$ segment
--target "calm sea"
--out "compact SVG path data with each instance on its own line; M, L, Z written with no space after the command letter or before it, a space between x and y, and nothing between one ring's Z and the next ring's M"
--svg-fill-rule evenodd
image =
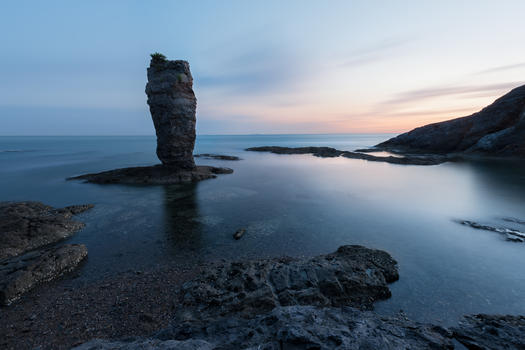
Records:
M392 313L401 309L414 319L448 324L454 323L460 315L471 313L500 313L525 314L525 244L509 242L496 233L477 230L459 224L454 220L463 219L524 230L525 226L502 221L503 216L525 219L525 164L505 161L447 163L437 166L404 166L347 159L322 159L307 155L280 155L244 152L245 147L268 145L295 146L329 146L348 151L373 145L393 136L382 134L352 134L348 135L283 135L199 136L195 153L217 153L240 156L243 161L196 160L200 163L234 168L234 174L186 186L153 186L96 185L64 180L70 176L122 167L156 164L155 137L0 137L0 200L35 200L59 207L73 204L94 203L96 207L80 217L88 225L67 242L87 244L90 258L82 267L80 280L87 282L131 269L142 270L165 264L196 264L214 260L287 255L304 256L332 252L342 244L359 244L388 251L399 262L400 280L391 285L392 298L375 306L380 313ZM247 228L247 234L237 242L231 236L238 228Z

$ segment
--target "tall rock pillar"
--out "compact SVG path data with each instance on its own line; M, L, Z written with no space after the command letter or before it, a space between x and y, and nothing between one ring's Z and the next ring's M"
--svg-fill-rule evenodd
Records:
M196 120L196 98L192 88L193 80L188 62L181 60L167 60L162 54L153 54L150 65L147 71L148 82L145 91L148 97L147 101L156 131L157 141L157 155L161 162L166 166L181 169L191 169L195 167L193 152L196 134L195 130Z

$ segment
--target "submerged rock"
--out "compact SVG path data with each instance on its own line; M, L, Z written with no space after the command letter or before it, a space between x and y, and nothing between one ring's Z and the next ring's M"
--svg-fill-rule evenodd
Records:
M240 157L227 155L215 154L203 153L205 154L198 154L193 156L195 157L199 157L207 159L227 160L232 161L237 161L242 159Z
M459 222L462 224L477 229L489 231L496 232L505 236L507 240L515 242L524 242L525 237L525 233L518 230L502 227L495 227L478 223L471 221L465 220Z
M294 148L275 146L263 146L261 147L257 147L247 148L246 151L267 152L278 154L313 154L314 156L326 158L327 157L337 157L341 156L346 158L380 162L385 162L393 164L408 165L435 165L454 160L455 158L437 155L413 155L401 157L387 156L375 156L371 154L338 150L330 147L298 147Z
M194 182L217 177L217 174L230 174L234 170L227 168L223 168L208 166L197 166L192 169L181 169L168 167L160 165L145 167L135 167L118 169L97 173L89 174L68 178L68 180L83 180L90 183L107 184L146 184L161 185Z
M423 126L386 141L376 146L378 149L406 152L421 152L441 154L457 153L496 156L525 157L525 85L511 91L480 111L469 116Z
M497 315L488 315L481 314L475 315L465 316L460 322L458 327L453 328L454 337L469 349L492 350L525 349L525 316Z
M148 97L147 101L156 131L157 139L157 155L163 164L167 166L182 169L193 169L195 165L193 157L193 152L195 140L196 110L197 101L192 87L193 81L188 61L179 60L167 60L153 55L147 72L148 80L145 91Z
M18 255L30 250L36 249L52 243L57 242L70 236L77 231L84 227L84 223L72 220L73 216L83 212L93 207L91 204L70 206L65 208L57 209L39 202L0 202L0 260Z
M71 245L66 245L55 248L32 251L23 255L3 260L0 263L0 304L4 305L8 305L19 298L23 294L32 289L40 283L51 281L72 270L87 256L87 248L83 245L73 244Z

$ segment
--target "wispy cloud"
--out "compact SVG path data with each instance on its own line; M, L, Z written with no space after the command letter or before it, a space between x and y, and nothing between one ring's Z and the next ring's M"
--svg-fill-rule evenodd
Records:
M224 59L220 64L221 69L216 72L208 72L200 75L196 75L196 84L203 88L230 93L234 92L238 95L254 95L274 92L286 88L304 78L304 66L308 63L297 59L294 54L285 48L279 47L266 46L255 49L246 51L232 58Z
M499 72L522 68L525 68L525 61L520 63L498 66L483 70L477 72L474 74L486 74Z
M430 88L414 90L398 94L393 98L383 103L385 104L392 105L410 103L426 99L455 95L476 94L492 92L499 92L503 90L508 90L521 85L525 82L521 81L522 82L511 82L494 84L478 85L468 85L450 86Z
M414 39L400 38L388 38L376 44L352 51L348 55L344 62L339 65L342 67L353 67L371 63L385 59L391 56L391 52L396 49L410 43Z

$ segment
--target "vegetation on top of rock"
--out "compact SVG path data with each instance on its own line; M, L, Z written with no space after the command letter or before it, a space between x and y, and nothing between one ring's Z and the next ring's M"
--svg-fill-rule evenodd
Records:
M150 55L152 60L152 61L157 62L163 62L167 60L166 56L158 52L156 52Z

